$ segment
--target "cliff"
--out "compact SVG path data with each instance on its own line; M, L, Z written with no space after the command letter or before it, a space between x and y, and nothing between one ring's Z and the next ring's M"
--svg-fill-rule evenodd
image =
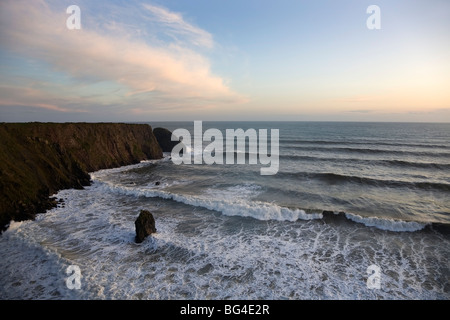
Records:
M61 189L74 188L81 188L90 184L90 177L88 172L131 164L147 159L157 159L162 157L162 151L152 131L151 126L142 124L93 123L0 123L0 233L11 220L21 221L34 218L35 214L44 212L56 205L55 200L49 197Z
M172 136L172 132L167 129L163 128L154 128L153 130L153 134L154 134L163 152L172 152L172 149L181 141L173 141L171 140Z

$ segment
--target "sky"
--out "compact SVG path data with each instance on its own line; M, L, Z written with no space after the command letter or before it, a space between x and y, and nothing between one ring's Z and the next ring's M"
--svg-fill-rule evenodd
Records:
M259 121L349 121L450 122L450 0L281 0L277 1L255 0L108 0L0 0L0 122L118 122L254 120ZM79 20L67 10L72 4L80 9ZM372 5L376 5L380 11L367 10ZM72 27L80 20L80 29Z

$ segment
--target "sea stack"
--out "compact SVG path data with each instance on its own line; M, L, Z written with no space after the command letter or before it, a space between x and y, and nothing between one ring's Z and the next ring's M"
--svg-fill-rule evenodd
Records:
M179 138L178 141L173 141L171 140L172 136L172 132L167 129L163 128L153 128L153 133L156 138L163 152L172 152L173 147L180 143Z
M136 234L135 241L136 243L140 243L149 235L156 232L155 221L153 215L147 210L141 210L139 215L136 221L135 222Z

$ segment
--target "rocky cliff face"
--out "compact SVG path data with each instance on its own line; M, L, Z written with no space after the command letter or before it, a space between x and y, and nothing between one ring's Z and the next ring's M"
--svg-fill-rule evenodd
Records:
M173 141L171 140L172 136L172 132L167 129L163 128L154 128L153 130L153 134L154 134L158 142L161 147L163 152L172 152L172 149L181 141Z
M149 125L139 124L97 123L25 123L21 124L3 123L0 128L0 230L4 230L5 226L12 220L19 221L29 219L33 219L36 213L44 212L57 204L49 196L62 189L71 188L80 188L90 184L90 177L88 172L125 165L137 163L142 160L162 158L162 151Z

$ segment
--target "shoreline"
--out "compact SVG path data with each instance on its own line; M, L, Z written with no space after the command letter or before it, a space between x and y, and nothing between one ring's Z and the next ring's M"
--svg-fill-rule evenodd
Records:
M7 229L11 221L17 222L34 219L36 214L43 213L59 204L52 195L63 189L81 189L91 184L91 178L89 172L120 167L126 165L136 164L143 160L161 159L163 155L161 147L153 132L152 126L145 124L109 123L35 123L0 123L0 137L3 142L0 149L0 234Z
M0 234L8 228L11 221L33 220L38 213L43 213L58 206L59 202L54 196L58 191L66 189L83 189L94 181L91 174L100 170L120 168L129 165L136 165L143 161L162 159L170 147L165 145L172 132L163 128L153 128L148 124L104 123L0 123L0 136L6 143L0 147L4 148L0 166L0 198ZM328 208L316 212L324 220L344 218L367 226L389 231L416 231L428 229L434 229L446 234L450 234L450 224L434 222L377 219L350 212L332 211ZM7 166L13 163L16 173L13 179L7 176ZM9 207L5 206L8 202L8 197L12 200ZM8 182L16 186L16 190L9 186ZM160 137L156 132L165 130ZM288 212L290 208L277 208ZM24 172L20 172L20 168L25 168ZM148 151L153 148L153 153Z

